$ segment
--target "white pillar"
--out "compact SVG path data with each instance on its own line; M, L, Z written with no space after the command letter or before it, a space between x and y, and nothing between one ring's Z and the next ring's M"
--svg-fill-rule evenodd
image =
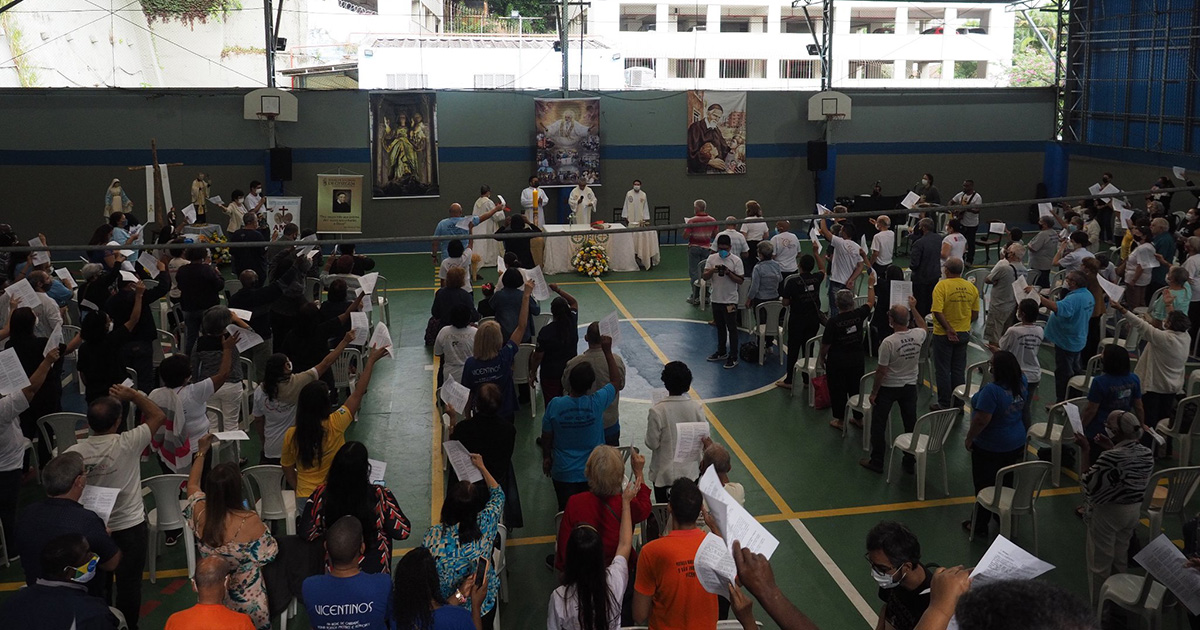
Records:
M711 4L707 6L706 25L706 32L720 32L720 24L722 12L722 8L720 4Z
M894 33L897 35L904 35L908 34L908 12L909 10L907 6L900 6L896 9L895 20L895 24Z
M766 28L766 33L771 34L779 34L781 31L781 5L776 4L772 4L767 7Z

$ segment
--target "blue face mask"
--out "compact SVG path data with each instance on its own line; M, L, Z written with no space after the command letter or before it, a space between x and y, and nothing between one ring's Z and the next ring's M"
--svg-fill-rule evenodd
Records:
M730 251L728 250L719 250L719 255L722 259L726 258L730 255Z

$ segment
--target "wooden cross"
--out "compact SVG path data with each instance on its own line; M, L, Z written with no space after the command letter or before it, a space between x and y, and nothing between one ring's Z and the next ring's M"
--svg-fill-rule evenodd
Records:
M183 163L170 163L163 165L158 164L156 139L151 138L152 165L148 168L153 168L153 188L155 215L153 220L161 226L163 223L163 218L162 211L166 205L165 196L162 186L161 175L161 166L167 166L174 167L183 166ZM144 171L148 166L135 166L133 167L128 167L128 171ZM148 222L151 217L147 217Z

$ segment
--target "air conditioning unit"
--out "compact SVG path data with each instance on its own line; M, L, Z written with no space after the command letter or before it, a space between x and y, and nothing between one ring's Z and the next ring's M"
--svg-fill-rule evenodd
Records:
M632 67L625 70L625 86L632 88L641 88L652 87L654 80L655 72L653 69L644 67Z

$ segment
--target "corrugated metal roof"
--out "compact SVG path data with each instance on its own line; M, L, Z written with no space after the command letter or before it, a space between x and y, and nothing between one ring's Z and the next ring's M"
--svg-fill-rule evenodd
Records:
M377 48L463 48L486 49L547 49L552 47L557 40L555 36L518 37L512 36L478 36L447 35L443 36L401 36L376 39L371 46ZM590 49L609 49L610 47L592 38L584 38L584 47ZM571 38L571 47L578 49L578 39Z

